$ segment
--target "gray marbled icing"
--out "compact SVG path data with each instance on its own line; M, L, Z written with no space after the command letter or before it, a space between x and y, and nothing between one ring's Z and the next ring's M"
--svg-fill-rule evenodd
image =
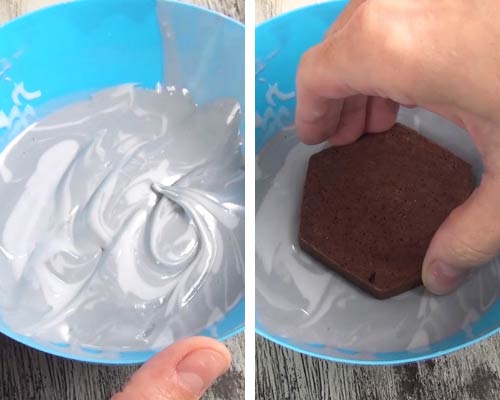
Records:
M0 313L5 323L15 331L38 339L114 349L140 349L159 348L179 337L195 333L213 324L240 299L243 291L244 215L244 175L239 130L241 113L238 104L230 99L196 107L187 92L173 89L144 90L128 84L97 93L89 100L70 105L46 117L15 138L0 155Z

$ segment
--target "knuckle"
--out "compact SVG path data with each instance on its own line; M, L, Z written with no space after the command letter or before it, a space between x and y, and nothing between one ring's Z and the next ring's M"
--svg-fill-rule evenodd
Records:
M359 8L357 16L353 21L355 25L354 28L364 36L372 38L376 41L382 36L384 35L384 29L387 27L382 24L384 9L383 4L370 2L365 4Z
M401 2L396 5L394 0L381 0L373 2L367 2L359 14L359 33L369 43L370 49L368 49L370 59L382 69L386 71L383 75L386 81L390 82L396 93L419 93L422 73L422 58L428 50L427 46L432 42L429 38L430 31L428 25L423 18L408 17L408 6ZM398 74L393 73L397 68Z
M324 42L310 49L303 54L300 61L297 76L297 89L299 93L321 93L325 84L329 77L325 76L325 69L328 69L328 62L329 52L328 45Z
M299 74L302 78L306 76L308 71L314 64L313 58L315 57L314 52L314 48L310 48L312 49L307 50L302 56L300 60L299 67Z
M315 64L314 57L315 59L314 47L305 52L300 59L297 76L297 83L300 88L300 86L307 87L310 83L310 79L312 70Z

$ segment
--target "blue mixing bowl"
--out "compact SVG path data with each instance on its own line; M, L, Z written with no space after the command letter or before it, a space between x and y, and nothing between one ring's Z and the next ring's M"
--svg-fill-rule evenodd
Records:
M387 300L377 303L375 299L366 298L353 287L345 289L350 295L363 300L361 308L357 302L351 313L343 313L344 321L336 321L333 315L324 310L328 327L320 332L313 330L316 322L307 319L305 308L311 303L310 298L314 298L317 287L307 287L303 277L314 277L319 288L327 280L338 282L342 279L309 258L305 264L310 268L297 278L289 273L293 257L285 258L279 263L280 268L272 277L269 272L271 268L259 255L259 245L257 244L256 279L256 326L258 334L278 344L302 353L327 360L357 364L376 365L406 363L443 355L471 345L498 332L500 325L500 303L498 291L498 260L475 276L460 289L458 295L468 296L469 300L481 305L480 310L471 314L466 326L446 326L446 321L428 321L440 325L445 334L437 340L430 339L426 345L418 345L418 340L400 348L392 343L402 339L395 334L399 321L395 320L392 325L378 325L378 330L369 332L353 329L352 337L344 337L343 343L336 343L333 338L343 322L361 326L368 306L380 311L397 306L396 301L408 304L419 299L424 301L423 313L429 312L447 299L434 297L420 288L404 295L397 300ZM284 151L283 144L289 139L272 140L285 126L293 124L295 107L295 77L301 56L307 49L321 41L327 29L339 15L349 1L343 0L334 0L326 3L314 5L282 15L258 26L256 32L256 153L258 157L267 144L279 158ZM439 137L434 138L466 159L470 145L465 132L456 132L457 128L421 110L402 110L399 119L411 125L414 120L422 122L417 128L431 136L437 125L453 133L449 142ZM259 231L259 203L261 199L257 195L257 235L266 233L266 227ZM422 314L422 308L414 307L415 313L404 317L410 319ZM477 157L468 160L477 172L480 167ZM488 289L491 294L487 301L482 302L481 298ZM277 186L276 192L289 194L283 186ZM348 346L356 334L358 346ZM275 240L273 234L268 234L265 244ZM259 287L259 283L269 288L267 294ZM294 307L304 307L303 313L295 312ZM318 300L318 304L330 304L323 298ZM308 290L301 292L295 289L300 286ZM272 215L275 220L283 221L280 216ZM441 312L446 316L448 308L444 307ZM308 257L304 254L294 255L299 258ZM380 350L372 345L377 340ZM273 299L278 306L272 305L269 299ZM266 172L259 175L266 179ZM286 290L293 285L295 290ZM315 338L306 341L306 336ZM292 242L296 234L292 232Z
M55 108L65 105L78 96L125 83L133 83L146 88L152 88L163 79L164 68L168 71L169 65L164 65L164 53L160 28L157 18L157 8L169 18L171 28L177 39L176 50L180 67L176 77L181 86L189 89L196 103L200 104L224 97L237 98L244 110L244 26L222 15L188 4L159 0L85 0L72 2L41 10L18 19L0 27L0 151L25 127ZM111 355L105 350L75 348L63 343L50 343L19 335L3 325L0 316L0 332L24 344L49 353L77 360L113 364L125 364L143 362L153 355L154 351L127 351ZM202 332L193 332L187 334L211 336L223 340L243 331L244 323L244 300L242 299L222 320ZM12 95L14 84L23 83L26 91L40 95L27 98L20 104Z

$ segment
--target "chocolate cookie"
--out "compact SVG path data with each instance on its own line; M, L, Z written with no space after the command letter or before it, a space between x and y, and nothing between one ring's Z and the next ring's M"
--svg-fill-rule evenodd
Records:
M384 299L404 292L420 285L422 264L426 251L435 232L451 211L466 200L474 188L474 179L470 165L412 130L397 123L391 130L378 134L367 134L351 145L329 148L314 155L310 159L304 191L301 213L299 240L302 249L377 298Z

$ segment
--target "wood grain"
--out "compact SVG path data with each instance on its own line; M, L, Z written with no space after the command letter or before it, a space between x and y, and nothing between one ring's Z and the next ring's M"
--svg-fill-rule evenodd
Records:
M139 366L106 366L72 361L46 354L20 344L0 334L0 400L107 400L126 383ZM217 381L203 399L212 400L244 399L244 335L239 335L226 343L231 351L233 358L233 364L229 372Z
M262 400L328 399L337 400L492 400L500 399L500 358L498 352L500 348L500 337L497 335L492 338L472 347L454 354L429 361L394 367L363 367L327 362L293 352L259 337L257 339L256 366L256 385L257 399Z
M277 15L305 6L315 3L319 3L321 1L301 0L256 0L256 23L260 23Z
M34 11L40 8L64 2L64 0L0 0L0 24L11 19L28 12ZM244 23L244 0L195 0L191 1L188 1L224 14L240 21Z
M49 355L29 348L0 335L0 400L107 400L125 384L133 373L137 370L138 366L126 366L116 367L90 364L71 361ZM244 335L240 334L226 343L233 354L233 363L229 372L217 381L203 399L210 400L239 400L244 398ZM11 19L44 6L62 2L58 0L0 0L0 25ZM196 0L195 3L220 12L239 20L244 21L244 0Z
M293 352L259 337L257 338L256 361L256 391L258 400L298 400L321 399L344 400L493 400L500 399L500 335L495 336L476 345L451 355L425 362L416 363L395 367L363 367L327 362ZM308 0L256 0L256 21L262 22L274 16L312 2Z

